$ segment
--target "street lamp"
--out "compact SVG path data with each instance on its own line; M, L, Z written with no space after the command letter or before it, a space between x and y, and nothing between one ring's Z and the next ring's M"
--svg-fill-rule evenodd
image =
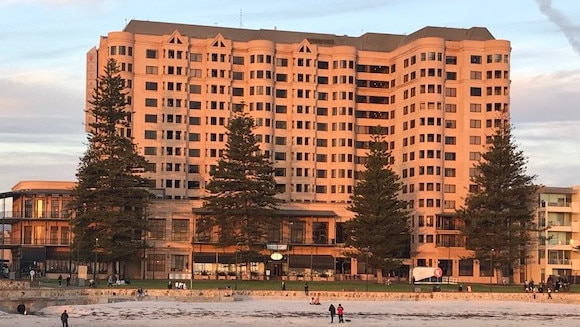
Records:
M365 288L366 292L368 292L368 283L369 277L368 273L369 255L369 247L365 247L364 249L366 253L366 257L365 272L366 277Z
M95 253L94 264L93 275L93 279L96 286L97 269L97 265L98 257L97 259L98 249L98 238L99 237L95 238Z
M492 247L490 254L490 265L491 263L490 270L491 270L490 275L490 293L492 292L493 282L494 267L493 266L493 258L495 249L493 248Z
M234 289L237 290L238 280L238 255L240 242L238 242L236 243L235 260L235 284Z
M152 274L152 279L155 280L155 272L157 263L156 252L156 245L154 240L153 242L153 257Z

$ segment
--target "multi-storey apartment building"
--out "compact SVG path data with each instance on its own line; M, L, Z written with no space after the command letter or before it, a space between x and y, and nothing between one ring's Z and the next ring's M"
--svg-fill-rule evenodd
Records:
M0 260L5 263L6 275L1 277L27 277L30 271L34 270L40 276L47 275L52 278L56 278L60 273L64 276L76 269L77 260L71 260L70 246L72 237L69 225L70 213L67 207L70 200L70 189L74 186L74 182L50 181L23 181L16 184L11 191L0 193L0 199L2 206L0 213L0 227L2 231L2 238L0 242Z
M537 220L539 235L537 242L530 247L529 256L524 263L526 268L522 273L522 280L546 281L551 276L559 276L570 282L579 283L578 277L580 273L580 207L579 186L573 187L542 187L538 197Z
M408 35L368 33L355 37L315 33L242 29L141 21L131 21L124 30L111 32L100 38L100 45L87 53L87 107L99 73L109 57L117 60L127 89L130 124L119 132L132 138L151 164L149 176L164 193L165 200L193 200L193 218L189 223L177 224L171 219L163 220L161 229L185 228L194 245L192 255L185 258L196 269L202 257L218 265L219 256L204 247L214 240L208 235L198 235L194 227L204 219L199 200L206 195L205 186L225 147L227 122L235 111L245 111L254 118L259 146L272 160L280 196L289 210L278 231L272 233L270 244L292 244L288 252L307 257L302 264L313 268L313 249L333 258L334 270L356 274L366 270L362 264L343 259L340 251L341 223L353 217L347 208L359 171L363 169L372 127L383 126L393 159L392 167L402 178L401 198L408 201L412 214L411 266L441 266L445 275L471 282L489 280L488 271L465 257L466 252L452 213L459 207L471 187L470 177L477 173L474 166L496 128L509 123L510 41L496 40L486 28L475 27L467 29L427 27ZM292 261L282 266L264 261L265 269L271 272L290 269ZM167 233L160 233L164 241L172 242Z

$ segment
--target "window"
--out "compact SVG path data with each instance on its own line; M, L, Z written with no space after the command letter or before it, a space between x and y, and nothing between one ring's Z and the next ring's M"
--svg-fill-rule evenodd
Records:
M157 75L158 73L158 67L156 66L146 66L146 74L148 74Z
M195 62L201 62L202 60L202 54L198 53L190 53L190 61Z
M470 106L470 112L481 112L481 104L473 103L471 103Z
M157 148L155 147L145 147L144 150L144 155L156 155L157 153Z
M195 94L201 94L201 85L190 85L189 90L190 93Z
M474 161L479 161L481 158L481 153L477 152L470 152L469 155L469 160Z
M157 50L149 49L147 49L146 52L146 58L152 59L156 59L157 57Z
M473 96L481 96L482 94L482 88L478 87L471 87L470 90L470 95Z
M480 71L471 71L470 74L470 78L473 80L481 80L482 78L482 72Z
M446 64L452 65L456 65L457 63L457 57L455 56L446 56Z
M313 222L312 224L313 232L312 230L312 235L313 243L316 244L328 244L328 223L326 222Z
M472 120L474 119L470 120L470 128L481 128L481 120Z
M478 55L472 55L471 58L471 63L474 64L481 64L482 62L482 57Z
M145 85L145 89L148 90L157 90L158 88L158 83L156 82L146 82Z
M240 56L233 56L233 60L232 60L234 65L243 65L244 63L244 57Z
M148 107L157 107L158 100L153 98L146 98L145 101L145 106Z
M156 131L152 130L145 130L145 139L156 139Z
M452 145L456 144L456 137L449 136L445 136L445 144L448 144Z
M149 219L150 233L150 238L153 239L163 240L166 236L166 226L165 228L166 220L164 219Z
M475 145L477 145L481 144L481 137L479 136L470 136L470 144Z
M172 227L171 231L172 235L172 241L188 241L189 224L189 220L183 219L176 219L172 220Z
M157 115L150 114L146 114L145 117L145 122L152 123L157 123Z

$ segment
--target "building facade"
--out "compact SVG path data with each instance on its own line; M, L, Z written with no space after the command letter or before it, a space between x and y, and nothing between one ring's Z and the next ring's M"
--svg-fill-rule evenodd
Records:
M409 266L442 267L444 275L466 282L489 281L489 272L471 260L463 259L467 254L453 214L470 190L470 177L477 173L474 168L496 128L509 123L510 41L495 39L487 29L477 27L466 29L427 27L408 35L368 33L355 37L315 33L228 28L143 21L132 21L121 31L113 31L102 37L98 46L87 52L87 109L98 76L108 58L117 59L127 89L130 117L128 127L119 128L121 133L132 138L151 165L148 177L152 178L165 200L192 201L193 217L188 225L173 218L151 217L165 222L162 230L187 228L187 235L174 236L192 242L195 253L175 260L197 266L196 257L219 264L220 258L210 248L214 238L196 234L195 226L204 220L199 199L207 195L205 186L225 147L227 121L235 111L245 111L254 118L259 146L272 160L280 195L289 209L286 221L274 235L291 235L286 239L273 237L271 244L286 244L307 257L300 266L311 266L308 261L318 261L308 257L314 249L333 258L334 270L356 275L366 272L365 265L345 260L341 254L341 223L353 217L347 209L359 173L363 169L373 126L383 126L393 159L392 166L403 182L400 198L410 203L413 230ZM265 260L263 270L289 270L293 264L281 267ZM173 235L160 233L163 242L172 242Z
M573 187L542 187L538 195L537 222L539 236L536 243L532 245L525 263L525 272L522 276L522 280L546 281L551 276L558 276L571 283L579 283L580 267L580 205L579 186Z
M0 200L2 204L0 224L3 236L0 245L1 260L5 262L7 271L13 273L12 278L26 277L32 269L40 276L46 275L55 279L60 273L64 275L76 269L76 261L71 260L70 244L72 239L71 230L69 226L70 212L67 208L70 198L70 190L75 184L74 182L52 181L22 181L17 184L8 192L0 193ZM10 277L9 273L2 277Z

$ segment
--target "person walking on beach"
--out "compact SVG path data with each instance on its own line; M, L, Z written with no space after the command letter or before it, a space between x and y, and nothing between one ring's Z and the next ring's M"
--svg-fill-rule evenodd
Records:
M69 315L68 314L66 310L65 309L61 315L62 326L65 327L69 327L68 322Z
M329 309L331 319L331 323L333 323L334 317L336 314L336 309L333 304L330 304Z
M340 323L344 323L343 314L344 309L341 305L340 303L337 308L336 308L339 321L338 322Z

